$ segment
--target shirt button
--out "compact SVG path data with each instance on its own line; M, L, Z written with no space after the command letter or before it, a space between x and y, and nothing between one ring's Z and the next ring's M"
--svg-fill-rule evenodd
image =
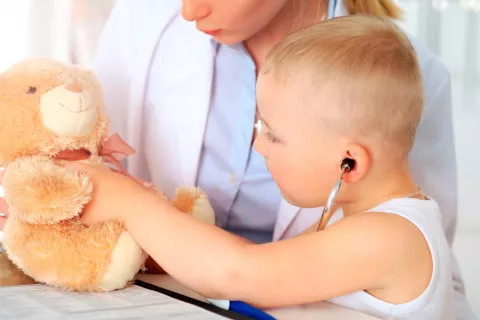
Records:
M235 184L237 180L236 174L234 173L230 173L229 176L229 183L231 184Z

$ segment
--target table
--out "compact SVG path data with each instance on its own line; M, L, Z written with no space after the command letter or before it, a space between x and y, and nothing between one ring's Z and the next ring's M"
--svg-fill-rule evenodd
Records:
M316 320L320 319L325 320L344 320L348 319L363 320L371 320L378 319L349 309L344 308L325 302L292 307L278 308L266 310L271 315L280 320ZM136 278L138 279L183 295L202 301L206 301L206 299L178 282L168 275L163 274L159 275L149 274L145 274L139 273Z

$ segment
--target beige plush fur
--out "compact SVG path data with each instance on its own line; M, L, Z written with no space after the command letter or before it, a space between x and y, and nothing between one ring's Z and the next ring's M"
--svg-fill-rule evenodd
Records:
M69 290L107 291L123 288L145 264L147 256L126 231L121 222L113 221L87 227L78 218L95 191L87 175L67 172L61 165L63 161L84 161L97 164L102 161L99 152L108 137L108 119L106 115L100 86L92 73L55 61L43 59L22 61L0 75L0 166L7 168L2 182L5 192L5 198L10 208L9 217L5 226L2 244L7 254L0 255L0 285L10 285L41 282ZM208 223L214 223L214 214L206 196L198 188L179 189L176 197L171 203L182 211ZM161 271L160 267L150 259L145 266Z

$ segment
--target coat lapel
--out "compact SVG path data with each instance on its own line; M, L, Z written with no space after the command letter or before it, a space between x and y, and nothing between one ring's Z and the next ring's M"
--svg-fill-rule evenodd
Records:
M139 157L131 157L129 165L132 174L141 177L145 177L146 156L141 156L147 153L152 177L159 177L159 181L153 181L170 196L178 186L193 186L195 182L210 102L214 66L215 44L210 37L196 30L195 25L182 20L179 7L161 20L169 22L160 27L156 24L159 15L165 16L165 12L153 9L149 20L139 34L145 34L141 38L133 67L135 77L132 81L128 133L129 139L135 146L142 146L142 123L144 116L144 106L149 102L145 100L147 90L157 90L156 97L153 107L158 109L159 118L155 120L160 142L155 150L139 150ZM158 61L160 74L156 74L155 88L148 88L153 57Z
M135 55L131 60L130 71L131 77L128 115L126 121L127 122L126 137L131 144L137 147L137 154L125 159L128 163L129 170L134 176L145 179L145 164L141 158L141 140L143 131L141 130L143 117L145 92L146 90L148 77L154 53L160 39L176 15L178 15L179 8L172 6L161 12L159 9L163 6L158 6L151 9L145 19L138 31L139 37L134 39ZM158 27L154 27L153 22L158 21L169 21ZM164 3L159 1L160 5Z
M215 42L208 36L198 31L194 24L185 22L182 17L178 16L171 26L171 32L167 32L162 38L162 42L159 46L163 51L157 53L157 58L160 62L162 71L155 81L159 87L155 105L153 107L161 109L161 118L155 120L159 135L158 139L163 143L156 152L157 169L154 176L167 180L158 183L172 196L175 187L195 185L208 114L211 102L211 96L216 48Z
M215 42L208 36L200 32L192 27L186 41L190 41L196 51L196 55L188 54L183 57L184 59L177 60L179 69L183 66L190 66L190 70L185 75L183 88L185 92L177 97L177 104L183 108L174 110L177 121L176 129L184 132L177 135L178 142L175 146L179 155L180 167L182 173L182 180L177 183L188 186L192 186L196 184L199 162L202 150L206 125L211 102L212 89L216 48Z

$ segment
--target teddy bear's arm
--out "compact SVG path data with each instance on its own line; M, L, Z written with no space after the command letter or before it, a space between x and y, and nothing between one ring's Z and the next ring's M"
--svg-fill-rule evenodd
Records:
M188 214L197 219L201 221L205 222L209 224L215 224L215 215L214 211L206 194L199 188L192 187L194 188L180 188L176 190L176 194L175 199L172 200L172 205L181 211Z
M47 157L28 157L15 161L7 167L2 183L5 190L5 198L9 205L11 215L15 215L21 220L26 222L39 224L52 223L73 218L81 213L84 205L90 201L93 187L88 176L68 171L64 168L57 165Z
M175 197L171 202L172 206L173 206L182 212L188 214L194 218L212 225L215 224L215 216L214 211L206 194L199 188L185 188L177 188ZM144 272L151 274L162 274L166 272L159 264L150 257L148 257L145 265L146 271ZM144 184L153 189L168 200L166 196L162 192L157 190L151 184Z

